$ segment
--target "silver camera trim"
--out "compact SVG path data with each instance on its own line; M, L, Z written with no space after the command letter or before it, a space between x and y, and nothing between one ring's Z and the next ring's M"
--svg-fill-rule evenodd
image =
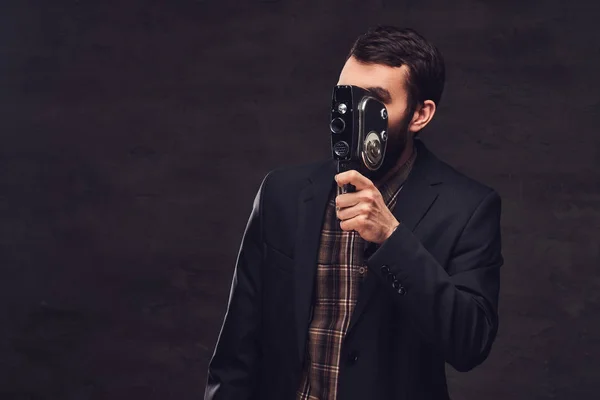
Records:
M385 156L385 151L383 154L379 163L379 166L373 169L365 159L364 151L360 151L359 148L364 150L365 144L365 135L363 123L363 116L365 112L366 103L371 100L379 102L379 100L372 96L364 96L359 103L357 107L358 111L358 117L359 135L358 142L361 146L357 146L356 151L360 153L355 155L361 158L365 167L371 171L375 171L379 169L383 163ZM379 137L382 148L386 141L382 141L377 132L371 131L369 133L374 133Z

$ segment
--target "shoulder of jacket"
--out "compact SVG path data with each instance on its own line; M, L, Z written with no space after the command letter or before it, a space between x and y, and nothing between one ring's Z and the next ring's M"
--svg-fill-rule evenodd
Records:
M457 197L466 203L479 204L485 198L490 195L499 195L494 188L482 182L475 179L445 162L438 159L439 162L440 174L443 178L444 184L443 190L446 192L451 193L453 197Z
M320 161L315 161L298 164L287 165L272 169L268 172L266 177L269 181L269 185L273 185L278 186L279 183L284 182L289 182L296 184L306 179L317 170L327 164L329 160L318 160Z

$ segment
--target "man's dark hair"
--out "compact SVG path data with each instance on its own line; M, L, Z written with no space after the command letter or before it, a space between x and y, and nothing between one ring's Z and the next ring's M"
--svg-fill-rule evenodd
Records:
M412 114L418 105L427 100L431 100L438 106L441 99L445 80L445 66L441 52L432 44L414 30L409 28L402 29L392 26L378 26L370 29L356 40L349 53L347 59L354 56L359 62L381 64L393 67L407 66L409 70L407 79L408 109Z

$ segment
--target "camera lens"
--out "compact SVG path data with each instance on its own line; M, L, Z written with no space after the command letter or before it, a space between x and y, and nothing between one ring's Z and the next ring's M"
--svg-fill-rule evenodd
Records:
M333 119L330 124L330 128L331 132L335 133L339 133L343 132L345 128L345 124L344 120L338 117L338 118Z
M363 160L365 161L365 165L370 169L378 168L379 165L383 158L382 151L382 144L379 138L375 132L370 132L367 137L364 143Z

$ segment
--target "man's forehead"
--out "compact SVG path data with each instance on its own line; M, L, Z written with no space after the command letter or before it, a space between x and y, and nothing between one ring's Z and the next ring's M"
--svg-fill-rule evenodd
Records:
M382 89L392 93L402 87L408 70L407 66L396 67L392 67L381 64L369 63L363 63L358 61L351 57L344 66L340 74L338 84L343 85L353 85L368 89L374 88L378 91Z

